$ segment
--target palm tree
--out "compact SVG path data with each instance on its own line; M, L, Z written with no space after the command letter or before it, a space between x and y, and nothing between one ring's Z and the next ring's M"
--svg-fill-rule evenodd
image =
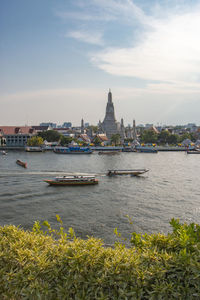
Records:
M112 138L110 139L112 144L116 145L115 146L120 144L120 138L121 140L120 134L114 134L110 137Z

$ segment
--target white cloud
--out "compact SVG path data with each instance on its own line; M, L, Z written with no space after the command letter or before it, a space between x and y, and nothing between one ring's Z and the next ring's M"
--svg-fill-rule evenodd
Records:
M76 11L72 11L70 12L56 12L56 15L62 19L65 20L74 19L72 20L89 21L87 22L94 21L111 21L115 20L115 17L113 15L105 14L94 13L82 11L80 12Z
M99 21L103 22L116 21L114 20L125 22L133 22L136 18L140 23L150 25L152 21L152 18L145 15L142 9L141 9L130 0L89 0L84 0L81 5L81 1L76 1L75 5L80 9L71 11L57 11L56 14L59 17L64 20L73 19L84 21Z
M188 83L198 83L200 78L200 42L199 38L200 34L200 11L179 15L174 15L169 19L161 21L154 21L154 29L149 32L143 33L143 38L137 45L130 48L110 48L100 52L93 54L91 58L93 63L97 65L101 69L113 75L137 77L145 80L160 81L174 84L180 87L186 85L189 87Z
M139 78L147 81L149 90L153 89L157 92L163 90L164 93L192 92L191 84L194 84L195 93L199 90L198 85L200 77L200 6L194 7L183 4L186 2L174 1L173 7L171 1L164 6L158 5L150 9L152 16L146 14L140 7L135 4L133 0L78 0L79 11L63 12L59 14L66 17L75 17L80 20L88 21L84 25L87 30L83 31L70 31L66 36L79 40L86 43L104 46L104 50L91 54L90 55L92 63L102 70L113 75ZM90 31L96 21L105 21L121 23L127 23L134 36L130 34L129 43L129 47L124 46L112 48L106 47L106 34L107 26L102 26L101 32ZM155 80L157 84L150 84ZM135 30L135 25L137 25L138 31ZM120 46L120 37L118 43Z
M91 31L85 32L87 31L71 31L66 34L66 37L70 37L81 41L87 43L97 45L103 45L102 33L98 32Z
M134 23L136 19L142 24L147 25L153 25L153 19L145 14L141 8L134 4L134 2L130 0L117 0L119 1L113 0L108 0L110 1L104 0L91 0L91 4L95 5L99 8L101 8L103 14L107 15L109 12L109 15L114 17L118 19L118 22L122 21Z

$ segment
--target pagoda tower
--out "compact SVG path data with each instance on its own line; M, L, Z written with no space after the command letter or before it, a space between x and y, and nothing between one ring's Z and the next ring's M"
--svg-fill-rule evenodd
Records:
M120 130L121 142L124 143L124 139L126 138L125 127L124 126L124 122L123 118L121 119Z
M81 123L81 134L84 134L85 133L85 129L84 120L82 118Z
M106 108L106 112L104 120L101 125L102 125L102 128L106 134L109 140L113 134L115 134L119 133L117 122L115 117L114 106L113 102L112 101L112 94L110 89L108 95L108 100Z
M137 134L136 127L135 120L133 120L133 140L135 140L136 142L137 138Z

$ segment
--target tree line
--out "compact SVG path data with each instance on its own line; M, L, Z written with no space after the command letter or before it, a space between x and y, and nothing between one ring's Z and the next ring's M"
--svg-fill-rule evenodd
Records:
M174 145L175 145L182 142L186 139L190 139L191 141L195 142L197 138L196 138L194 134L186 132L181 135L175 134L173 134L166 130L164 130L159 133L157 133L152 130L144 130L140 137L141 142L146 143L169 144Z
M179 143L182 143L183 140L188 139L189 139L194 142L198 139L195 135L196 134L186 132L181 135L175 134L173 134L166 130L164 130L159 133L157 133L152 130L144 130L141 134L139 140L142 143L149 143L164 144L175 145ZM47 131L39 132L37 136L32 137L28 142L28 146L40 146L44 143L45 139L48 142L57 142L62 146L67 146L73 141L79 144L81 143L83 145L87 145L88 143L78 140L78 138L72 137L67 137L54 130L49 130ZM121 141L121 139L120 134L114 134L111 136L110 143L113 145L120 145ZM92 143L95 145L101 145L102 142L98 135L93 139ZM125 139L125 142L131 142L134 140L132 139Z

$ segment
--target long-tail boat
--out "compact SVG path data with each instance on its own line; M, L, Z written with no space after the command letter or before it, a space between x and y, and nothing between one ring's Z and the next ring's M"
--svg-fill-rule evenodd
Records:
M25 162L20 161L22 160L17 160L16 163L21 166L25 168L27 168L27 163Z
M134 169L130 170L108 170L107 175L108 176L123 175L139 176L140 175L145 173L149 171L148 169Z

